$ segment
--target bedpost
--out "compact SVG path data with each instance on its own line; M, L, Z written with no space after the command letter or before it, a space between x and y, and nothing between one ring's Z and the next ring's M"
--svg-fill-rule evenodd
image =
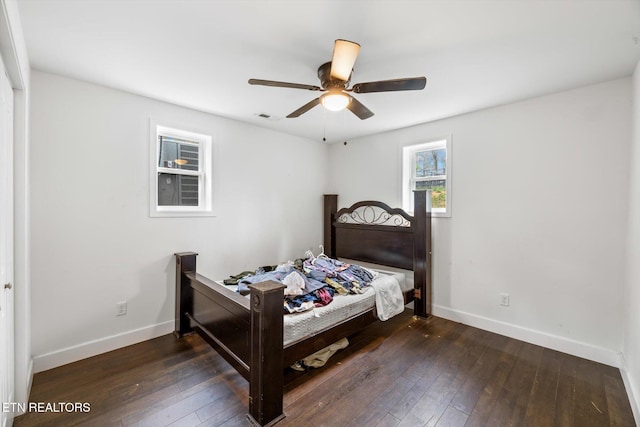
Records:
M284 288L282 284L272 281L267 281L250 286L251 333L249 413L247 417L251 424L257 426L270 426L284 418L283 409L283 365L284 361L283 340L283 310Z
M426 214L425 244L426 258L426 297L425 301L426 307L426 316L432 316L432 281L433 275L432 252L432 214L431 209L432 191L427 189L426 194L428 208Z
M190 285L190 280L186 276L186 272L196 272L196 259L197 253L193 252L184 252L182 253L175 253L176 267L176 288L175 321L175 328L174 333L177 337L181 337L187 333L192 331L189 320L185 314L192 311L192 291Z
M325 194L324 198L323 232L324 248L327 255L332 258L336 258L335 235L335 228L332 226L335 219L335 215L337 211L337 195L333 194Z
M414 287L416 291L416 299L414 303L414 316L425 318L431 314L431 212L427 210L427 197L430 197L431 191L414 191L414 224L415 229L414 233Z

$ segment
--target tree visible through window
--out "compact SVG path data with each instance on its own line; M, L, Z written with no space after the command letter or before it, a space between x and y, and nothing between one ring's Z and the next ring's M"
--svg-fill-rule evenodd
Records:
M446 165L447 161L446 148L441 148L415 152L414 180L415 190L423 190L428 189L432 190L432 208L446 208Z
M432 212L437 216L450 216L450 137L434 141L403 147L403 205L405 210L413 211L412 200L413 202L412 190L431 190L431 204Z

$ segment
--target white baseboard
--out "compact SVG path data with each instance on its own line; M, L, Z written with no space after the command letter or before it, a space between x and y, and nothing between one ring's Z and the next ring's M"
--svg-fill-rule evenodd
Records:
M499 334L530 343L615 367L620 369L621 361L621 354L615 351L590 344L551 334L468 313L441 306L433 305L433 315L440 317Z
M34 357L33 360L33 372L37 373L90 357L120 348L171 333L174 329L175 322L173 320L161 323L87 342L77 345Z
M623 354L621 357L621 362L620 371L634 416L637 425L640 425L640 384L634 384L633 378L629 374L627 367L626 361Z

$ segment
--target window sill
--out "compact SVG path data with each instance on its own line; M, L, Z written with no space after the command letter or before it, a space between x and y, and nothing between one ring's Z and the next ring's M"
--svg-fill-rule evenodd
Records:
M432 219L433 218L451 218L452 216L450 212L431 212ZM414 216L414 212L412 211L407 211L408 214L412 216Z
M177 218L200 217L215 217L217 216L215 212L207 211L153 211L148 214L152 218Z

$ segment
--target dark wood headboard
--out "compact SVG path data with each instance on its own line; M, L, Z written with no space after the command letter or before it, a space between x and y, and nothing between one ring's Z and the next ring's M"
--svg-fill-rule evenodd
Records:
M401 209L391 208L382 202L368 201L359 202L347 208L337 209L337 195L324 195L324 244L326 253L333 258L345 258L411 270L414 272L414 281L415 297L422 307L415 311L417 316L426 317L431 313L431 213L427 211L427 199L430 195L430 191L414 191L415 216L411 216Z

